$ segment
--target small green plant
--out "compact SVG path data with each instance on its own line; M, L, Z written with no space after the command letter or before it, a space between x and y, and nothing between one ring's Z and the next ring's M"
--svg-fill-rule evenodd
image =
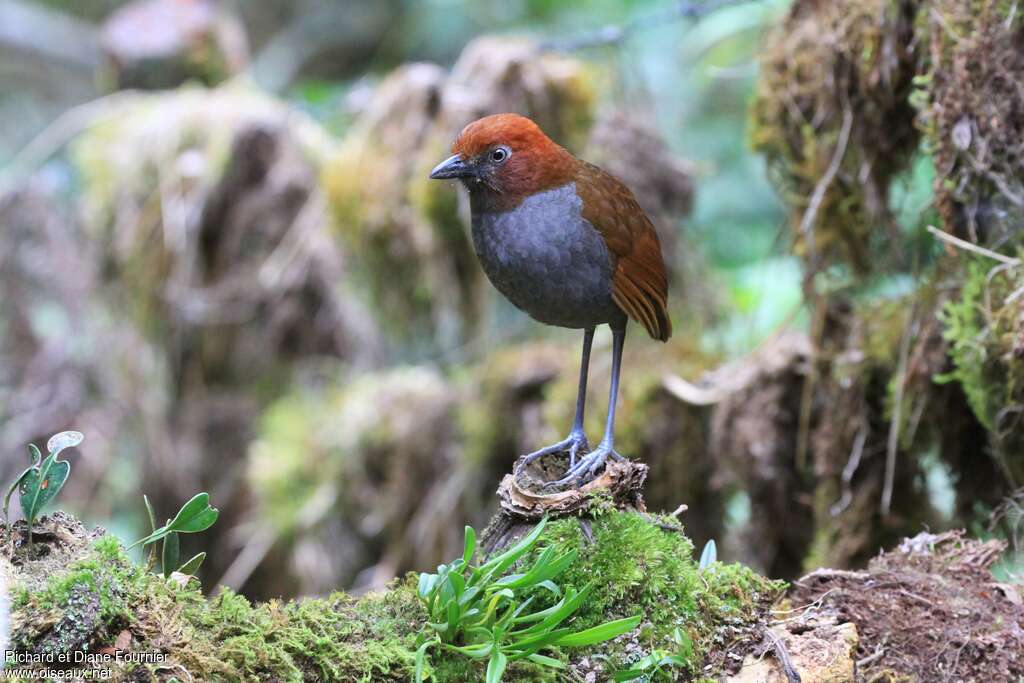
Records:
M422 681L426 670L428 649L438 649L481 660L487 659L486 683L499 683L509 662L524 659L548 667L565 668L560 660L541 654L541 650L591 645L614 638L635 628L640 622L640 615L609 622L579 632L560 626L583 605L593 588L591 583L577 591L571 587L562 590L553 580L575 561L578 553L575 549L556 557L554 548L546 547L530 565L518 573L504 574L535 546L546 524L546 517L530 533L509 549L479 566L471 566L477 536L472 527L465 527L464 555L449 564L439 566L436 574L422 573L419 578L418 593L428 612L428 620L418 637L415 659L415 683ZM548 591L559 600L550 607L532 612L527 611L539 591Z
M196 495L182 506L176 516L161 527L157 529L155 513L147 497L143 496L151 527L151 533L130 545L129 550L139 545L150 545L162 539L161 566L164 576L169 577L174 572L189 575L195 574L206 557L206 552L201 552L180 565L180 547L179 534L201 532L213 525L219 516L219 511L209 505L209 495L204 492ZM153 567L156 561L155 548L149 557L148 566Z
M715 540L710 538L705 545L702 551L698 567L698 571L703 571L709 567L717 561L717 548Z
M630 669L615 672L612 677L615 682L632 681L639 681L643 683L654 681L659 674L667 674L667 668L686 668L688 661L692 659L694 652L692 640L677 627L673 633L673 640L676 645L676 652L674 653L664 650L654 650L650 653L633 664Z
M39 450L33 443L28 446L32 463L14 482L8 490L4 498L3 511L4 521L8 520L9 503L14 491L18 489L21 507L28 526L28 541L32 544L32 527L38 514L44 506L55 498L63 487L70 474L71 467L68 461L56 459L61 450L78 445L85 439L82 433L75 431L66 431L53 435L47 442L48 456L43 460Z

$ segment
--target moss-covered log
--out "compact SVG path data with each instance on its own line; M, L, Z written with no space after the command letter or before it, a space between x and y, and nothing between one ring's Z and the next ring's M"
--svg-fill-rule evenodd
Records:
M411 681L415 637L426 619L412 578L392 584L387 591L356 598L338 592L326 598L285 602L253 603L227 589L207 600L195 580L176 573L168 580L142 567L126 554L119 540L96 529L88 533L75 519L59 512L36 523L34 546L27 545L24 521L3 529L0 539L5 576L11 579L13 645L20 653L114 653L114 648L160 661L115 661L110 668L130 680L279 681ZM577 673L597 672L603 681L610 669L626 666L653 647L670 646L673 631L679 627L693 643L684 668L692 675L717 672L760 640L760 627L781 586L739 565L716 564L699 572L692 556L693 547L675 524L643 513L607 511L590 521L586 534L580 521L569 517L549 524L539 545L580 551L579 559L559 578L562 587L595 584L593 596L574 619L574 628L588 628L613 618L642 613L640 628L604 645L563 651L559 657ZM435 681L468 681L483 675L475 660L438 658L433 665ZM511 668L507 681L562 680L534 665Z
M692 557L693 547L673 519L595 505L587 518L563 518L548 523L534 552L549 545L557 552L578 551L577 559L556 579L563 588L593 585L593 591L570 622L577 630L636 613L643 617L639 627L601 645L548 651L566 668L557 670L515 662L505 674L504 683L604 681L656 649L681 657L662 679L683 682L749 683L787 680L786 665L806 683L854 683L866 675L877 681L929 680L950 672L966 679L983 672L987 680L1016 680L1024 671L1019 624L1024 615L1020 585L996 582L989 570L1005 549L1004 542L968 540L962 532L918 535L872 561L865 571L818 569L800 579L774 614L768 610L783 587L742 566L714 563L701 569ZM207 599L194 578L178 574L165 578L136 563L117 539L98 529L88 532L73 518L59 511L36 522L33 545L28 545L23 521L0 528L0 585L11 598L11 646L16 654L5 673L49 668L81 681L73 669L97 669L120 681L275 681L402 682L412 680L416 637L427 617L412 576L393 582L386 591L355 597L338 592L324 598L254 603L226 589ZM436 683L466 683L483 679L483 664L476 659L436 654L428 671ZM539 603L553 599L545 590L534 596Z
M356 598L338 592L326 598L287 602L252 603L227 589L207 600L193 578L175 574L169 580L146 570L126 554L119 540L98 530L87 533L76 520L59 512L37 523L33 546L26 544L23 521L0 532L1 561L11 580L13 644L20 653L121 653L157 661L116 661L108 665L119 676L133 680L318 681L411 681L415 636L426 619L411 578L391 585L387 591ZM573 625L582 629L612 618L642 614L641 627L601 646L563 650L559 659L583 678L591 672L604 681L610 670L629 665L653 648L671 645L670 636L677 627L693 642L679 675L686 680L714 677L761 640L761 625L781 586L739 565L715 564L700 572L692 556L693 546L673 522L633 512L608 511L591 520L586 534L577 518L551 522L539 544L580 551L577 561L558 579L563 587L594 583L593 596L574 619ZM482 679L482 665L466 658L436 658L433 664L434 681L454 683ZM510 668L505 681L565 680L558 672L521 664Z

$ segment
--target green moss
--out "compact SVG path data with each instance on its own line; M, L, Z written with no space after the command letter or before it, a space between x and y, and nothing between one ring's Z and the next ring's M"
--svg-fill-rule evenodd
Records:
M357 600L340 592L322 600L307 600L284 604L273 601L256 606L227 590L211 601L196 602L183 612L182 618L193 631L193 641L202 644L187 656L194 660L189 670L193 673L237 676L242 680L265 680L270 677L296 681L316 677L326 680L361 681L398 680L411 673L412 632L423 617L411 586L398 586L386 594L372 594Z
M1003 456L1009 456L1008 466L1019 475L1024 473L1024 440L1020 436L1020 414L1024 401L1024 364L1020 363L1021 335L1024 331L1018 303L1008 298L1024 284L1018 269L1008 269L983 258L972 258L968 263L959 295L945 304L940 317L944 327L944 336L950 345L949 352L955 366L952 372L940 377L940 381L957 381L962 387L972 411L993 438L993 443Z
M208 601L193 582L184 588L132 563L115 537L103 536L65 571L53 575L39 591L20 591L15 604L15 645L24 651L56 653L111 644L122 628L132 633L137 651L164 651L171 656L166 666L176 667L195 680L266 681L340 680L356 682L407 681L411 676L413 637L424 617L411 583L396 584L391 591L354 598L340 592L322 600L254 604L227 589Z
M674 649L672 634L677 627L689 636L695 647L687 667L695 673L715 648L724 645L738 626L757 621L784 586L781 582L768 581L742 565L715 564L701 573L693 557L693 545L681 532L670 530L679 524L674 518L657 519L640 513L609 511L590 521L593 541L586 540L577 519L561 519L550 524L537 547L553 544L562 552L577 548L580 558L557 580L560 585L581 588L593 581L594 587L591 597L573 621L574 628L589 628L605 621L642 613L644 618L638 633L620 638L602 647L617 666L629 665L625 645L631 641L645 651L657 648Z
M363 683L411 680L415 639L426 617L416 594L414 575L392 585L388 591L355 598L340 592L323 599L255 604L227 589L208 600L194 581L182 586L132 564L117 539L107 536L82 549L82 557L49 578L43 587L15 600L15 644L25 651L66 651L70 647L101 647L111 644L122 629L132 633L134 652L161 651L169 657L159 668L196 680L277 681L331 680ZM625 665L649 648L670 646L672 629L679 627L691 637L695 647L689 662L692 672L703 666L713 648L721 652L745 624L756 624L781 587L738 565L715 565L699 573L692 557L692 545L680 532L660 527L670 521L609 510L592 520L593 542L585 541L576 519L565 519L550 523L543 542L580 550L579 560L559 579L562 586L596 583L591 598L573 622L574 628L585 628L615 618L640 612L646 617L638 630L594 650L566 651L558 655L568 664L590 654L608 654L613 666ZM482 663L462 657L438 655L432 658L434 680L440 683L460 683L483 679ZM509 667L505 683L562 681L561 673L525 661ZM115 673L129 674L128 665Z
M86 649L97 638L102 639L112 633L115 626L126 622L132 615L130 597L143 582L141 570L125 557L116 538L103 537L95 543L87 556L70 564L65 572L50 576L41 589L33 592L23 588L16 592L12 607L25 615L26 629L19 632L14 640L17 647L41 652L54 654Z

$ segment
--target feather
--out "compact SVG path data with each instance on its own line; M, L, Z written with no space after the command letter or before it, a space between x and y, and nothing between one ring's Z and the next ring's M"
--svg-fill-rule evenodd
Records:
M575 178L577 193L583 202L583 217L602 234L613 257L612 290L613 300L629 316L644 326L652 338L665 341L672 335L672 328L667 309L668 282L659 240L653 225L628 188L615 178L592 164L581 161Z

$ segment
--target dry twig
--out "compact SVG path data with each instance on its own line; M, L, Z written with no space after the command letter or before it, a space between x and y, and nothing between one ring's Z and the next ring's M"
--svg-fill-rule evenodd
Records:
M1021 265L1021 260L1017 258L1006 256L954 236L933 226L928 226L927 230L935 237L951 245L1001 262L1010 266L1016 267Z
M782 641L770 628L764 628L765 637L770 641L776 657L782 667L787 679L788 683L801 683L801 677L799 673L796 669L789 654Z

